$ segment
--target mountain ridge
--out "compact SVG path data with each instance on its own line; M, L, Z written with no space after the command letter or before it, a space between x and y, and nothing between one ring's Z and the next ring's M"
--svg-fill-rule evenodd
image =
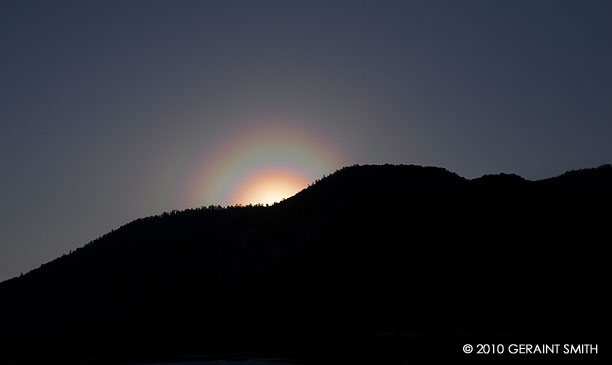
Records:
M318 180L301 191L277 204L283 203L287 200L295 200L302 196L302 194L307 195L308 190L315 189L315 185L339 173L342 173L355 168L372 168L387 167L391 166L396 167L404 167L426 169L434 169L441 173L448 173L448 177L458 177L464 181L479 182L487 180L495 180L507 182L513 181L517 182L540 183L556 180L569 179L574 179L579 175L591 175L594 173L603 172L612 173L612 165L606 164L593 168L587 168L568 171L557 176L538 180L528 180L516 174L501 173L495 174L487 174L471 179L466 179L455 173L441 167L410 165L394 165L386 164L384 165L355 165L349 166L339 169L333 173ZM134 223L146 220L161 218L172 215L204 209L218 210L223 209L233 209L245 207L252 207L253 203L245 206L241 205L229 206L224 207L212 205L208 207L192 208L181 210L175 210L168 212L164 212L160 214L136 219L121 226L91 241L83 246L76 248L74 251L81 249L102 239L108 235ZM62 257L71 254L73 250L69 253L61 256L46 263L41 264L39 268L35 268L20 276L16 276L0 282L0 285L5 282L20 278L27 275L43 266L45 266ZM261 205L255 205L257 208Z
M240 204L223 207L218 205L211 205L207 207L203 206L199 208L190 208L183 210L176 210L146 217L138 218L108 232L84 245L77 248L57 258L45 263L41 264L39 268L35 268L21 275L1 281L0 285L5 282L20 278L28 275L32 272L50 264L55 261L87 246L95 243L113 233L130 225L138 222L163 218L168 216L202 210L203 209L216 210L254 207L264 207L260 204L255 204L243 205ZM307 190L314 189L314 185L321 183L324 179L329 179L333 176L339 173L345 173L350 170L357 168L361 168L393 167L405 167L436 170L442 173L448 173L449 176L456 176L465 179L456 174L444 168L428 166L408 165L393 165L388 164L384 165L354 165L345 167L337 170L333 173L322 178L314 182L306 188L292 196L276 204L286 203L284 201L295 199ZM494 175L485 175L482 177L489 176L496 176Z

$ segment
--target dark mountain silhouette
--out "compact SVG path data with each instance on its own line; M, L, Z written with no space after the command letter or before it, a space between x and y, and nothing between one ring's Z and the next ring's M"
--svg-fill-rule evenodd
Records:
M461 352L463 343L597 343L610 336L608 287L610 238L612 234L612 166L574 171L547 180L529 181L515 175L488 175L470 181L441 168L387 165L346 167L319 181L293 197L271 207L213 207L166 213L132 222L25 275L0 283L0 363L103 363L246 352L288 355L309 363L336 362L409 363L476 360Z

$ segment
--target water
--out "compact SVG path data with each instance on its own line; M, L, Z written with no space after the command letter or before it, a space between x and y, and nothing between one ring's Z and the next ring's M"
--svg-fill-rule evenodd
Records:
M142 364L140 365L295 365L299 364L290 360L285 359L269 358L251 358L253 359L229 360L218 359L216 360L202 360L194 361L172 362L158 362Z

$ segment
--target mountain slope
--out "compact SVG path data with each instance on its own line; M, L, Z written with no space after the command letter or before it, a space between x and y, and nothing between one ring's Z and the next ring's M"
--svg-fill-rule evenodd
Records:
M270 207L248 207L196 209L136 220L24 276L0 283L0 349L9 363L51 358L63 363L93 360L158 358L177 354L251 350L268 351L346 347L352 353L381 348L397 362L427 353L431 346L442 346L448 354L467 338L538 338L550 342L555 338L597 339L608 335L607 302L603 294L607 247L611 236L612 166L576 171L534 183L513 175L490 175L470 181L440 168L384 165L346 167L281 203Z

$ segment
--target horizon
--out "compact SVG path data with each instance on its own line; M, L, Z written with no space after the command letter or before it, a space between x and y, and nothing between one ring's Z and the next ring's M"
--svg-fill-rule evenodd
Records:
M230 209L255 207L262 208L271 208L279 203L294 198L297 194L314 186L320 183L325 179L335 174L340 173L348 169L374 167L405 167L428 168L438 169L457 176L468 181L476 180L488 176L497 176L502 175L517 176L528 182L535 182L548 180L560 177L573 172L581 172L595 170L599 170L603 168L612 168L612 164L603 164L598 166L569 170L557 175L535 180L527 179L515 173L503 172L492 174L485 174L477 177L467 178L450 170L440 166L431 166L411 164L386 164L356 164L344 166L327 175L324 175L320 178L316 179L299 191L274 203L267 203L263 202L257 203L241 203L222 205L214 204L190 207L182 209L174 209L146 216L136 217L113 228L86 242L82 242L74 248L51 259L16 275L6 278L0 278L0 283L9 280L17 278L24 275L64 256L72 253L76 250L84 247L91 243L96 241L111 233L132 223L144 219L144 220L157 217L162 217L168 214L174 214L196 210L213 208L213 210L222 209Z

